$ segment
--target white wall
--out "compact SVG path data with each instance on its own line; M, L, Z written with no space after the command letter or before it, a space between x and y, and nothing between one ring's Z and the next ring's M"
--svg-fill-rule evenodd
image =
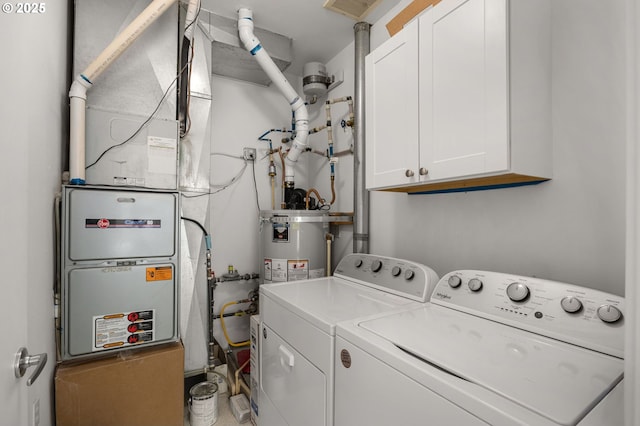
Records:
M552 94L554 179L536 186L454 194L417 195L371 192L371 252L415 260L431 265L440 275L459 268L487 269L535 276L578 284L624 295L625 187L625 121L624 2L620 0L610 2L559 0L553 2L552 34L553 46L553 83ZM372 31L372 49L384 40L384 25L394 14L392 10Z
M212 81L211 175L210 218L210 231L212 238L212 265L217 277L221 277L231 264L240 274L260 273L259 248L259 210L271 210L271 193L267 159L268 143L258 141L258 137L268 130L274 128L291 128L291 109L287 101L275 88L213 75ZM228 302L246 298L249 291L255 287L255 283L232 281L219 284L215 291L214 312L218 312L222 305ZM225 323L232 342L248 340L249 316L226 318ZM302 155L296 170L296 187L307 187L307 174L308 155ZM234 157L242 157L244 146L257 149L257 161L253 165L250 161L240 176L245 163L243 159ZM280 181L282 176L280 162L276 155L277 176L276 193L276 210L281 200ZM220 327L220 320L215 320L213 333L222 346L227 346ZM283 134L272 133L273 147L278 149ZM291 84L298 89L300 82L300 77L286 75ZM248 305L230 307L227 312L233 312ZM231 184L233 177L238 178Z

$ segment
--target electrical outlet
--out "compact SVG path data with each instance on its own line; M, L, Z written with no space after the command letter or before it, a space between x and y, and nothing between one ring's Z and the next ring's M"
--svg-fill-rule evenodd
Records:
M256 158L256 149L254 148L245 147L243 150L243 156L245 160L254 161Z
M40 422L40 403L39 399L37 399L33 402L32 409L32 425L35 426L39 426Z

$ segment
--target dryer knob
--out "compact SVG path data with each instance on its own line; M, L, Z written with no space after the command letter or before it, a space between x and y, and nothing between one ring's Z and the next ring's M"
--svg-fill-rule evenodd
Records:
M356 268L360 268L363 264L363 260L361 259L356 259L354 263L354 265Z
M604 322L609 323L614 323L618 321L622 318L622 312L616 307L612 305L607 304L600 306L597 310L597 314L600 319Z
M405 280L409 281L413 279L415 277L415 273L413 270L409 269L407 271L406 269L404 276Z
M471 291L476 292L480 291L482 288L483 284L481 280L476 278L472 278L468 283L468 287Z
M373 260L371 268L373 273L378 272L381 270L382 266L382 262L379 260Z
M449 286L453 288L457 288L461 285L462 281L460 277L456 275L451 275L453 276L450 276L447 282L448 282Z
M528 287L522 283L514 282L509 284L506 290L507 295L512 301L517 302L521 302L525 300L529 297L530 292Z
M568 313L575 313L580 312L583 306L581 301L577 297L571 296L565 296L561 301L561 305L564 311Z
M396 277L400 275L402 270L401 269L400 267L396 266L395 265L392 269L391 273L393 277Z

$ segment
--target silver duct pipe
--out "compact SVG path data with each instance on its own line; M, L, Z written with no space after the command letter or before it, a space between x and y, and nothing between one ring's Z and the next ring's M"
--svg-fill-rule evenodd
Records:
M354 213L353 224L354 228L353 239L353 253L369 253L369 195L365 185L365 76L365 57L370 51L370 23L360 22L354 25L355 39L355 67L354 116L355 120L354 127Z

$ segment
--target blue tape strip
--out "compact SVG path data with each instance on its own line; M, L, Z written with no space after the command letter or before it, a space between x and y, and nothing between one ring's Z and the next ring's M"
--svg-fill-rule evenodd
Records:
M430 194L452 193L463 192L469 192L495 189L515 187L535 185L547 181L546 179L541 181L523 182L517 183L505 184L489 185L474 187L457 188L427 191L423 191L419 192L409 193L409 195Z
M78 178L74 178L70 180L70 184L73 185L83 185L85 184L85 180Z
M250 52L252 55L256 55L259 50L263 48L262 47L260 44L256 45Z
M84 80L90 84L94 84L85 76L86 75L80 74L80 77Z

